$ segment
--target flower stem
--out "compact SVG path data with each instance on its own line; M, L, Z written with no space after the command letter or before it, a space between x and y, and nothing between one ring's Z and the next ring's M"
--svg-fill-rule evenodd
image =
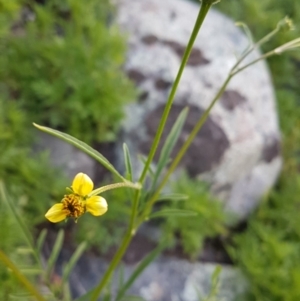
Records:
M119 182L121 183L116 183L104 186L101 187L92 191L88 196L89 197L91 197L97 195L106 191L114 189L119 188L125 187L139 190L140 188L141 190L141 186L139 183L123 182Z
M143 183L145 179L147 172L155 154L166 122L177 90L180 80L189 57L194 43L203 22L212 4L210 1L203 1L193 30L186 48L184 53L180 67L174 82L171 89L160 123L153 142L146 162L144 168L140 177L139 182Z
M209 1L203 1L193 30L191 35L187 46L183 56L182 61L170 93L167 102L156 134L153 142L146 162L138 182L143 184L148 170L155 154L172 105L180 80L189 57L194 43L198 33L205 18L210 8L213 3ZM130 242L136 231L137 227L135 222L138 210L138 206L140 197L140 190L137 190L135 194L132 209L130 221L126 234L120 246L120 247L116 253L102 279L99 283L95 288L92 296L91 301L96 301L98 297L110 279L115 269L119 263L123 256Z
M278 24L276 28L257 42L249 47L241 56L233 66L223 84L209 106L194 127L192 131L187 139L177 154L169 168L155 192L151 197L147 203L137 223L138 226L146 219L148 215L151 211L152 207L159 195L162 189L188 149L197 134L202 127L208 116L211 110L217 101L222 95L231 79L237 74L248 67L263 59L265 59L273 55L278 54L276 51L279 53L280 47L265 54L245 65L241 67L239 67L246 57L257 48L271 39L275 35L279 32L284 23L285 19ZM284 46L293 48L298 46L298 38L288 43L284 44Z
M149 200L144 210L139 219L138 224L139 225L145 220L150 212L153 205L157 199L162 189L168 180L170 176L174 171L189 147L197 134L202 127L208 116L211 110L214 106L217 101L221 96L225 90L229 82L234 75L230 74L228 76L207 109L198 121L191 132L174 159L167 172L155 192Z
M101 293L104 288L111 278L112 275L117 266L125 253L130 242L135 233L135 219L137 212L137 207L138 201L140 197L140 191L139 189L136 193L134 200L129 226L121 244L118 250L115 254L111 262L102 279L96 287L94 288L92 298L91 296L91 301L97 301L98 297Z

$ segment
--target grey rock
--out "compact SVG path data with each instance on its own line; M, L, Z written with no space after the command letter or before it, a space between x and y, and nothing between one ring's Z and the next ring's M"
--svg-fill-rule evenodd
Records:
M53 166L61 168L69 179L72 180L77 173L82 172L88 174L93 179L95 175L95 160L78 149L62 140L48 134L41 132L37 132L37 137L36 142L34 146L34 151L37 152L45 151L49 152L49 157L50 161Z
M274 185L281 168L282 160L280 154L280 135L274 93L270 76L265 62L261 61L234 77L219 101L213 109L206 123L195 139L182 162L180 168L186 170L190 176L210 182L213 193L225 204L225 209L236 214L239 219L244 219L257 205L262 196ZM127 106L121 141L126 142L133 156L135 176L141 171L142 165L137 158L139 154L147 155L156 131L169 92L180 64L180 60L194 24L199 8L198 4L182 0L115 0L118 7L117 21L129 38L129 48L125 68L128 75L136 84L140 92L139 101ZM248 45L247 37L235 26L233 21L215 10L211 10L205 20L183 75L163 138L165 138L181 109L186 106L191 107L185 126L175 149L178 150L193 126L208 106L225 79L231 67L235 64L237 55L242 53ZM259 57L259 51L255 51L248 61ZM153 163L157 162L157 155ZM123 158L120 151L119 157Z
M210 293L211 287L211 279L217 265L212 263L192 263L186 260L181 260L162 256L150 264L136 280L133 285L126 294L139 296L148 301L196 301L201 300L199 296L204 298ZM101 259L84 257L75 268L71 277L72 288L74 296L82 295L96 285L98 280L103 276L104 268L107 267L107 263ZM248 288L248 284L245 278L238 269L231 266L223 265L219 276L218 295L218 300L227 301L233 301L240 295L246 292ZM136 267L136 265L123 264L123 273L125 281L129 277ZM119 276L117 271L111 285L113 296L117 292Z

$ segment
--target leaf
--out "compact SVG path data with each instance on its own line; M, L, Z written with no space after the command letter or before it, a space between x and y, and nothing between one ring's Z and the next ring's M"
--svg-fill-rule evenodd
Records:
M158 197L157 201L166 201L164 200L173 201L184 201L188 199L189 197L190 196L183 194L172 193L168 194L163 194Z
M149 216L149 219L160 217L164 217L175 216L182 217L195 216L198 214L195 212L190 210L172 209L166 209L154 213Z
M77 247L75 251L66 265L63 270L62 281L65 282L67 281L73 268L77 262L78 260L85 250L87 246L87 243L84 241Z
M43 229L40 233L38 237L36 245L37 251L39 253L41 252L43 245L44 244L47 233L47 229Z
M161 152L157 166L153 183L154 188L160 175L165 166L169 163L171 153L176 143L177 142L181 132L188 113L188 108L184 108L179 115L170 132L165 142Z
M132 295L128 295L126 296L121 300L124 301L145 301L145 299L139 296Z
M124 158L126 170L126 174L129 180L132 181L132 167L130 155L129 150L125 142L123 145Z
M145 166L147 160L148 159L144 156L140 154L139 153L138 158ZM151 177L154 178L155 174L152 168L151 167L150 165L148 170L149 172Z
M166 246L166 243L162 243L152 251L142 260L134 271L129 278L125 283L119 290L116 299L116 301L123 300L128 300L126 296L126 299L122 299L127 290L131 287L134 282L140 275L145 269L161 252Z
M35 124L34 122L33 125L40 130L47 133L59 138L67 142L68 143L73 145L89 155L90 156L96 160L115 175L124 181L127 181L114 167L103 155L85 143L69 135L53 129Z
M92 290L91 290L87 292L83 295L76 299L74 300L77 301L90 301L92 296L93 296L94 290L93 288Z
M32 267L23 267L19 266L19 271L25 275L42 275L44 271L44 270L41 269L37 267L36 268Z
M61 228L59 231L55 242L50 256L48 260L47 265L46 274L48 278L48 280L50 276L53 268L61 250L63 242L64 236L64 232Z

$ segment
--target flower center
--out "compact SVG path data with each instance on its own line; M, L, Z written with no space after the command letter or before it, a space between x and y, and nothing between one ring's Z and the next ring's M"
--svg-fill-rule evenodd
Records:
M70 217L74 217L77 221L77 218L84 214L86 210L85 206L85 202L82 201L80 196L72 194L68 194L70 195L65 195L62 201L64 208L67 212L67 216Z

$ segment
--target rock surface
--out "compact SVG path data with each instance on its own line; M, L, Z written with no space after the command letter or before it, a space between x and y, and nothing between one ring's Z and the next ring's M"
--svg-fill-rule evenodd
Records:
M211 279L217 265L210 263L192 263L186 260L179 260L174 258L160 257L147 267L134 283L126 295L134 295L142 297L145 301L196 301L201 300L199 296L204 298L209 294L211 287ZM108 264L102 259L87 257L83 257L75 268L71 276L72 289L74 297L82 295L96 285L98 280L101 278ZM228 301L232 301L247 290L248 285L245 279L239 271L231 266L223 266L219 278L218 300ZM136 267L136 265L131 265L125 264L123 271L125 280L129 277ZM112 283L112 288L113 294L115 294L119 278L117 272Z
M96 163L95 160L72 145L67 143L60 139L48 134L38 131L36 137L37 135L36 143L34 146L34 151L36 152L45 151L49 152L49 157L51 164L56 167L60 167L64 172L71 181L77 173L82 172L86 173L93 179L95 175L95 167Z
M235 213L239 219L244 219L257 205L262 196L272 187L281 169L280 140L274 93L269 73L265 63L260 62L234 77L213 109L207 121L197 136L182 162L181 167L187 171L190 176L208 181L214 194L224 202L225 209ZM141 168L136 155L141 154L147 155L157 128L171 86L174 80L186 45L198 13L198 4L182 0L116 0L118 8L117 21L129 37L129 49L125 68L128 75L136 84L140 93L138 103L127 106L121 141L126 142L134 158L136 176ZM165 138L179 113L186 105L191 109L176 149L183 143L196 122L208 106L227 76L230 69L235 63L237 56L248 46L248 41L244 34L235 26L234 22L215 10L211 10L205 20L183 75L174 104L163 137ZM256 50L249 59L255 59L260 53Z

